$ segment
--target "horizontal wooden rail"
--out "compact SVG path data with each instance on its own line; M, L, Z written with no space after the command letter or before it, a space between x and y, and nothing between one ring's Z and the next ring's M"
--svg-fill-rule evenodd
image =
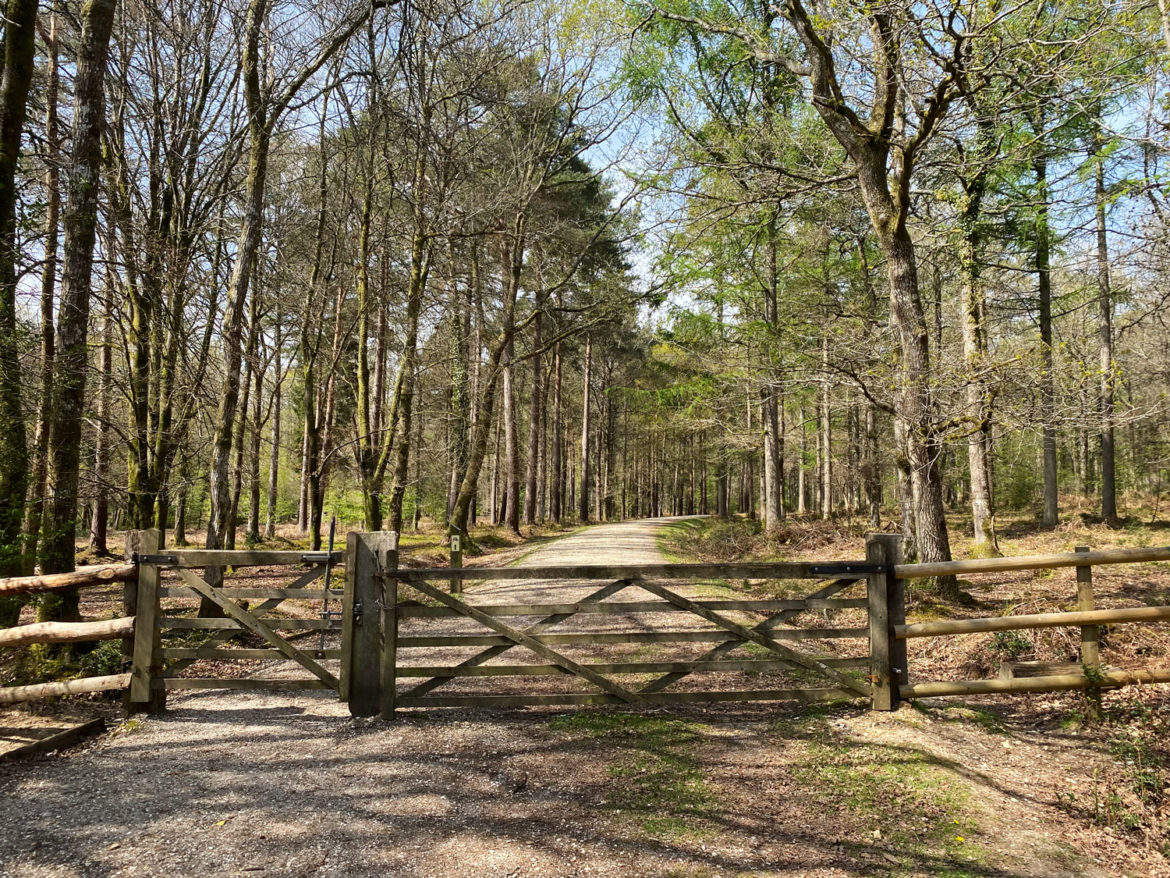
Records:
M291 691L331 689L332 687L323 681L309 678L288 680L282 679L226 678L203 678L155 677L151 682L151 689L173 690L208 689L231 689L257 691Z
M98 586L118 582L127 582L136 578L138 568L133 565L101 565L82 567L72 572L0 579L0 597L15 595L57 591L67 589Z
M284 654L273 648L218 648L211 645L193 648L165 647L161 649L162 659L187 660L211 659L230 660L288 660ZM341 649L302 649L304 654L316 659L339 659L341 654Z
M547 645L562 644L588 645L595 644L631 644L681 642L723 643L728 642L744 643L749 642L728 631L711 629L691 631L543 633L533 636ZM513 646L514 641L502 635L470 634L464 635L402 636L397 637L397 647L401 649L414 648L492 646ZM868 638L869 628L826 628L804 629L771 629L766 636L774 640L810 640Z
M963 560L955 561L896 565L895 574L898 578L907 579L957 575L1113 564L1170 561L1170 547L1100 550L1096 551L1029 556Z
M660 661L654 662L604 663L582 663L594 672L610 674L719 673L743 672L748 673L795 669L792 663L782 659L763 660ZM400 666L396 668L396 677L452 678L514 676L537 676L572 675L569 671L552 664L527 664L521 665L427 666ZM857 668L868 667L868 657L857 658L815 657L817 661L834 668Z
M343 591L331 589L327 592L321 588L269 588L265 587L249 588L226 587L217 589L217 593L226 598L251 600L282 599L301 599L322 600L327 597L332 600L341 599ZM195 590L185 586L163 586L158 589L159 598L199 598L200 596Z
M38 700L51 697L124 689L129 686L130 674L120 674L118 675L102 676L55 682L0 688L0 705Z
M604 614L615 615L656 612L689 612L667 601L614 601L555 604L513 605L476 605L477 610L491 616L507 616L579 614ZM768 600L699 600L694 603L711 610L757 612L763 613L785 610L818 610L864 608L868 605L865 598L848 599ZM399 619L418 618L465 618L465 614L450 608L400 602L397 610Z
M37 644L79 642L105 640L134 637L135 617L131 616L109 620L73 623L59 622L44 622L31 624L0 630L0 648Z
M165 616L159 616L158 628L165 629L200 630L216 630L225 629L247 631L240 623L231 618L180 618ZM341 620L309 619L288 619L265 616L261 619L269 628L281 630L302 630L341 629Z
M1021 630L1056 627L1072 627L1088 625L1162 621L1170 619L1170 606L1128 608L994 617L960 620L937 621L894 626L895 637L901 639L1013 630Z
M860 562L838 563L665 564L626 566L604 566L600 565L499 568L403 568L395 571L395 577L403 582L435 580L487 581L510 580L597 580L634 581L641 579L837 579L854 575L859 579L876 570L876 565Z
M1090 678L1082 674L1072 674L1041 676L1036 677L952 682L946 681L917 683L900 687L901 698L940 697L944 696L1059 691L1098 688L1106 689L1141 684L1170 683L1170 669L1154 669L1156 670L1108 671Z
M541 695L478 695L398 696L395 703L399 707L475 707L498 708L533 706L624 704L620 698L606 693L566 693ZM704 703L739 701L768 701L795 700L805 702L858 698L857 693L835 688L810 688L806 689L786 689L723 691L641 692L638 697L648 704Z
M257 551L239 550L172 550L161 550L157 555L151 554L146 558L166 558L166 562L160 561L158 566L187 568L208 567L293 566L304 564L321 564L328 558L335 565L344 561L344 552L336 550L332 553L289 550L261 550Z

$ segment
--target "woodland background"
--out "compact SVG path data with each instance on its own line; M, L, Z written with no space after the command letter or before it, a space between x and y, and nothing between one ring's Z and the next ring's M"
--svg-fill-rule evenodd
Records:
M283 0L89 0L84 4L7 0L0 91L0 574L72 570L79 547L105 554L112 531L159 526L173 545L195 540L213 548L303 537L317 549L334 514L341 527L471 533L477 522L508 526L677 514L743 515L776 532L787 516L852 517L904 530L911 557L949 559L954 528L970 533L976 553L996 553L996 512L1033 511L1042 527L1082 513L1115 525L1139 513L1157 519L1170 466L1167 190L1169 17L1148 2L754 3L680 0L651 4L348 2L325 7ZM38 608L43 619L77 617L69 596Z

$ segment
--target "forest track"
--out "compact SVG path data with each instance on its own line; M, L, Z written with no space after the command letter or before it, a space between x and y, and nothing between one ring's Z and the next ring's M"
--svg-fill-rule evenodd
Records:
M1162 874L1162 859L1143 861L1128 847L1097 832L1083 845L1053 800L1062 778L1040 775L1038 766L1060 766L1061 750L1078 742L1017 733L1005 737L980 726L907 709L886 716L851 705L818 712L765 704L656 709L410 711L395 723L353 719L331 693L206 692L173 696L166 716L136 718L81 750L0 768L0 877L9 878L116 876L517 876L814 876L893 875L1045 876ZM523 557L522 564L643 563L662 560L655 543L663 522L633 522L580 531ZM522 597L512 582L472 588L468 598L481 603ZM543 583L532 597L560 600L579 585Z

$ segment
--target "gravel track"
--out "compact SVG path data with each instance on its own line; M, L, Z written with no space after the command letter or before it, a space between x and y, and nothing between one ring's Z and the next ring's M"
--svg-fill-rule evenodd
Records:
M255 693L226 691L172 695L166 715L134 719L87 748L0 768L0 876L7 878L138 876L584 876L764 876L931 875L946 870L955 875L1039 876L1108 874L1082 858L1035 852L1060 834L1059 812L1030 800L1034 782L1021 767L1019 780L981 784L979 808L1015 834L1002 862L973 864L958 856L931 851L910 856L870 837L867 823L802 780L809 742L778 735L776 721L800 713L784 706L755 704L642 712L697 728L686 757L700 767L719 807L705 817L702 831L654 835L612 805L622 779L611 770L615 760L638 758L620 735L609 739L569 734L549 722L565 710L409 711L394 723L352 719L330 693ZM659 562L657 521L592 527L541 548L522 559L524 565ZM911 761L926 757L929 734L903 720L848 709L830 731L844 740L884 740ZM488 584L469 591L472 603L576 600L599 584L525 582ZM985 732L949 732L947 759L966 760ZM1022 767L1051 755L1021 741L1016 754ZM645 599L645 592L621 593L620 600ZM274 664L266 672L280 677L287 672ZM1119 855L1112 873L1130 864Z

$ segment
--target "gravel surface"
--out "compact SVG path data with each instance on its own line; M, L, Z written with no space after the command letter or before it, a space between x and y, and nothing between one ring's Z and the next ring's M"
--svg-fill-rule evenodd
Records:
M839 708L810 726L801 710L774 705L628 710L405 711L396 722L356 720L328 693L195 692L172 697L164 716L133 719L96 743L69 753L0 768L0 877L101 876L685 876L1008 875L1016 876L1152 874L1160 867L1097 835L1073 847L1050 794L1061 779L1037 785L1037 774L1061 761L1048 743L1013 737L1009 748L976 724L938 723L908 709L882 717L854 707ZM826 739L839 760L854 747L879 747L905 766L940 760L947 782L970 792L963 819L979 848L925 841L911 847L892 842L889 827L916 818L916 799L857 804L858 794L840 795L809 765L824 764ZM661 521L590 528L531 553L522 564L660 562L654 538ZM577 583L500 583L471 590L473 602L562 601L596 587ZM663 794L660 816L641 794L649 788ZM636 723L656 723L657 738L638 737ZM582 717L612 721L595 727L574 723ZM1104 851L1110 859L1107 869L1093 862Z

